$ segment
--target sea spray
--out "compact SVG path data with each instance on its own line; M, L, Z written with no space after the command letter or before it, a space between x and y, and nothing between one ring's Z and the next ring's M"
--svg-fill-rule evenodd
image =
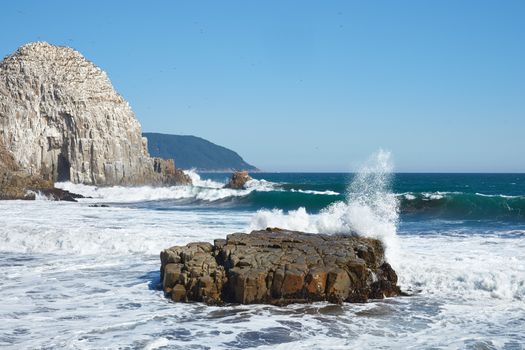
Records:
M399 206L397 198L390 190L393 166L390 151L379 150L370 157L359 170L349 185L345 201L338 201L321 210L319 214L313 215L308 213L304 207L286 212L278 209L270 210L261 210L252 218L249 229L260 229L268 227L277 227L308 232L321 233L357 234L382 240L386 248L386 258L395 268L398 263L398 242L396 233L399 216Z
M199 187L212 188L216 188L218 189L224 187L225 183L223 183L215 181L208 179L204 179L204 181L198 173L197 173L195 169L190 169L192 170L184 170L184 173L189 176L192 181L193 186Z

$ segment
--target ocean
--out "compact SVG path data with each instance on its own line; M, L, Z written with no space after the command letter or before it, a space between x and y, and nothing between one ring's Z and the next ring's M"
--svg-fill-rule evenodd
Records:
M74 203L48 201L40 196L35 201L0 201L0 347L16 349L244 349L252 348L267 349L523 349L525 342L525 174L395 174L387 159L379 157L370 161L357 173L255 173L246 190L221 189L230 174L190 172L195 185L165 188L123 187L99 188L60 182L59 187L93 197ZM334 305L326 303L284 306L242 305L211 307L199 303L177 304L166 299L159 287L159 253L162 249L195 241L212 241L234 232L244 232L269 226L328 233L350 233L379 238L385 242L387 258L396 270L401 288L413 295L357 304ZM93 206L106 203L108 207Z

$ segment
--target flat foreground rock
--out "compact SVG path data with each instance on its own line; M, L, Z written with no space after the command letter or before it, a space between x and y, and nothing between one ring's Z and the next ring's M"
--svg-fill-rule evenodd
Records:
M218 305L225 303L237 303L248 304L255 303L282 304L327 301L335 303L348 302L365 302L369 299L380 299L401 294L397 281L397 275L390 265L384 261L384 249L380 240L351 236L312 234L268 228L262 231L254 231L249 234L239 233L228 235L226 239L215 240L214 244L206 243L191 243L185 246L175 246L161 252L161 279L164 291L172 300L184 302L195 301Z

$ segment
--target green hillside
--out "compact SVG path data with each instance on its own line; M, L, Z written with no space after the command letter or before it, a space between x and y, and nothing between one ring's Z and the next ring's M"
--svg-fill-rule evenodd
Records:
M236 152L208 141L199 137L187 135L173 135L157 133L142 133L148 140L148 150L151 156L168 159L173 158L178 168L185 169L195 169L203 171L223 171L244 170L255 171L258 169L244 161Z

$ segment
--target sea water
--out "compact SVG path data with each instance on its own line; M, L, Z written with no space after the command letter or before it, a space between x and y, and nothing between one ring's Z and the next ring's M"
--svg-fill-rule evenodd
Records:
M60 187L92 197L73 203L47 201L42 197L35 201L0 201L0 347L16 349L247 349L339 349L362 348L405 349L523 349L525 342L525 174L392 174L388 154L379 153L356 174L257 173L245 190L221 189L229 174L191 174L195 186L181 186L159 189L146 187L126 188L101 188L63 183ZM243 232L267 226L277 226L327 233L349 232L382 239L387 246L387 257L398 272L401 288L413 295L357 304L336 305L319 303L281 307L260 305L236 305L212 307L199 303L182 304L170 302L159 288L159 253L162 249L195 241L212 241L233 232ZM105 203L110 207L91 207Z

